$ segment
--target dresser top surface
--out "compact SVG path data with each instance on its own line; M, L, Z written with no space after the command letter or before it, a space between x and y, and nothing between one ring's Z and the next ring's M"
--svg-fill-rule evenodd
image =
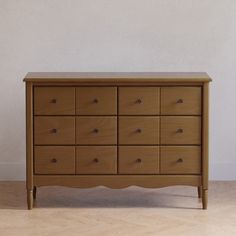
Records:
M24 79L25 82L85 82L83 81L90 82L98 82L98 80L105 80L111 82L130 82L136 80L147 82L210 82L211 80L207 73L201 72L28 72Z

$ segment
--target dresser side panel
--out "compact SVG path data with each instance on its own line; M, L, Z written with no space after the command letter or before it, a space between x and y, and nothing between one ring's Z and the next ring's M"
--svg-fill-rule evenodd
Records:
M203 86L203 103L202 130L202 171L203 179L202 177L203 185L203 189L208 189L208 180L209 162L208 158L209 159L208 155L209 151L209 83L205 83Z
M26 186L28 190L32 190L34 185L33 182L33 85L31 82L27 82L26 85Z

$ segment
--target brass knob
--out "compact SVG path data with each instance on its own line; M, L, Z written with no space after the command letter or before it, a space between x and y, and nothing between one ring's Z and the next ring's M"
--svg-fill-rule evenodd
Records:
M54 128L50 131L53 133L57 133L57 129Z
M99 161L99 159L98 158L94 158L93 162L94 161L96 163L100 162Z
M136 131L137 133L141 133L142 131L139 127Z
M177 162L182 163L183 161L182 157L181 159L180 157L177 161Z
M177 133L183 133L185 131L181 128L180 127L177 131Z
M178 98L177 103L183 103L184 102L183 99L179 99Z
M53 163L57 163L57 159L56 158L52 158L54 159L51 159L52 164Z
M142 100L141 99L137 99L136 102L136 103L141 104L142 102Z
M136 161L137 163L141 163L142 161L139 157Z
M98 103L99 102L98 99L95 98L93 101L94 103Z
M55 98L51 100L51 103L57 103L57 98L56 100Z
M96 127L93 131L94 133L98 133L99 131Z

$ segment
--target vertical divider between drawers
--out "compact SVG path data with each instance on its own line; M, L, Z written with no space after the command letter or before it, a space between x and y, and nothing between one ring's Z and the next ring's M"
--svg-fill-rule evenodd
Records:
M117 91L117 116L116 114L117 122L117 147L116 145L117 149L117 174L119 174L119 86L115 87L117 88L116 93Z
M203 175L203 125L204 113L203 111L204 101L203 86L201 86L201 112L200 116L201 120L201 141L200 145L201 151L201 169L200 171L202 177Z
M32 131L33 129L32 134L32 157L33 167L33 171L32 175L36 174L35 173L35 147L34 134L35 132L34 127L34 123L35 119L34 112L35 108L34 110L34 95L35 87L33 84L32 89L32 99L31 97L32 101Z
M158 163L159 167L158 170L158 174L161 174L161 90L162 90L160 86L159 89L159 139L158 154Z
M75 164L74 162L75 166L75 176L77 172L77 164L76 166L77 160L77 154L76 156L77 152L77 149L76 145L77 141L76 139L77 125L76 127L77 123L76 121L77 119L76 120L77 112L76 100L77 92L77 87L74 87L74 91L75 95L74 97L75 101L74 100L75 108L75 117L74 115L75 123L75 143L74 147L75 159L74 158L75 162L74 160Z

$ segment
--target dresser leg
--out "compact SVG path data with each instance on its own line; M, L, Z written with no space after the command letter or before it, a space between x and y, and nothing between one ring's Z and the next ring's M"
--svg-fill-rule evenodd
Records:
M30 211L33 207L33 190L29 189L27 191L27 200L28 208Z
M34 186L33 191L33 199L37 199L36 198L37 189L36 186Z
M202 201L203 209L207 209L208 197L208 190L207 189L203 189L202 192Z
M202 198L202 186L198 186L198 198Z

